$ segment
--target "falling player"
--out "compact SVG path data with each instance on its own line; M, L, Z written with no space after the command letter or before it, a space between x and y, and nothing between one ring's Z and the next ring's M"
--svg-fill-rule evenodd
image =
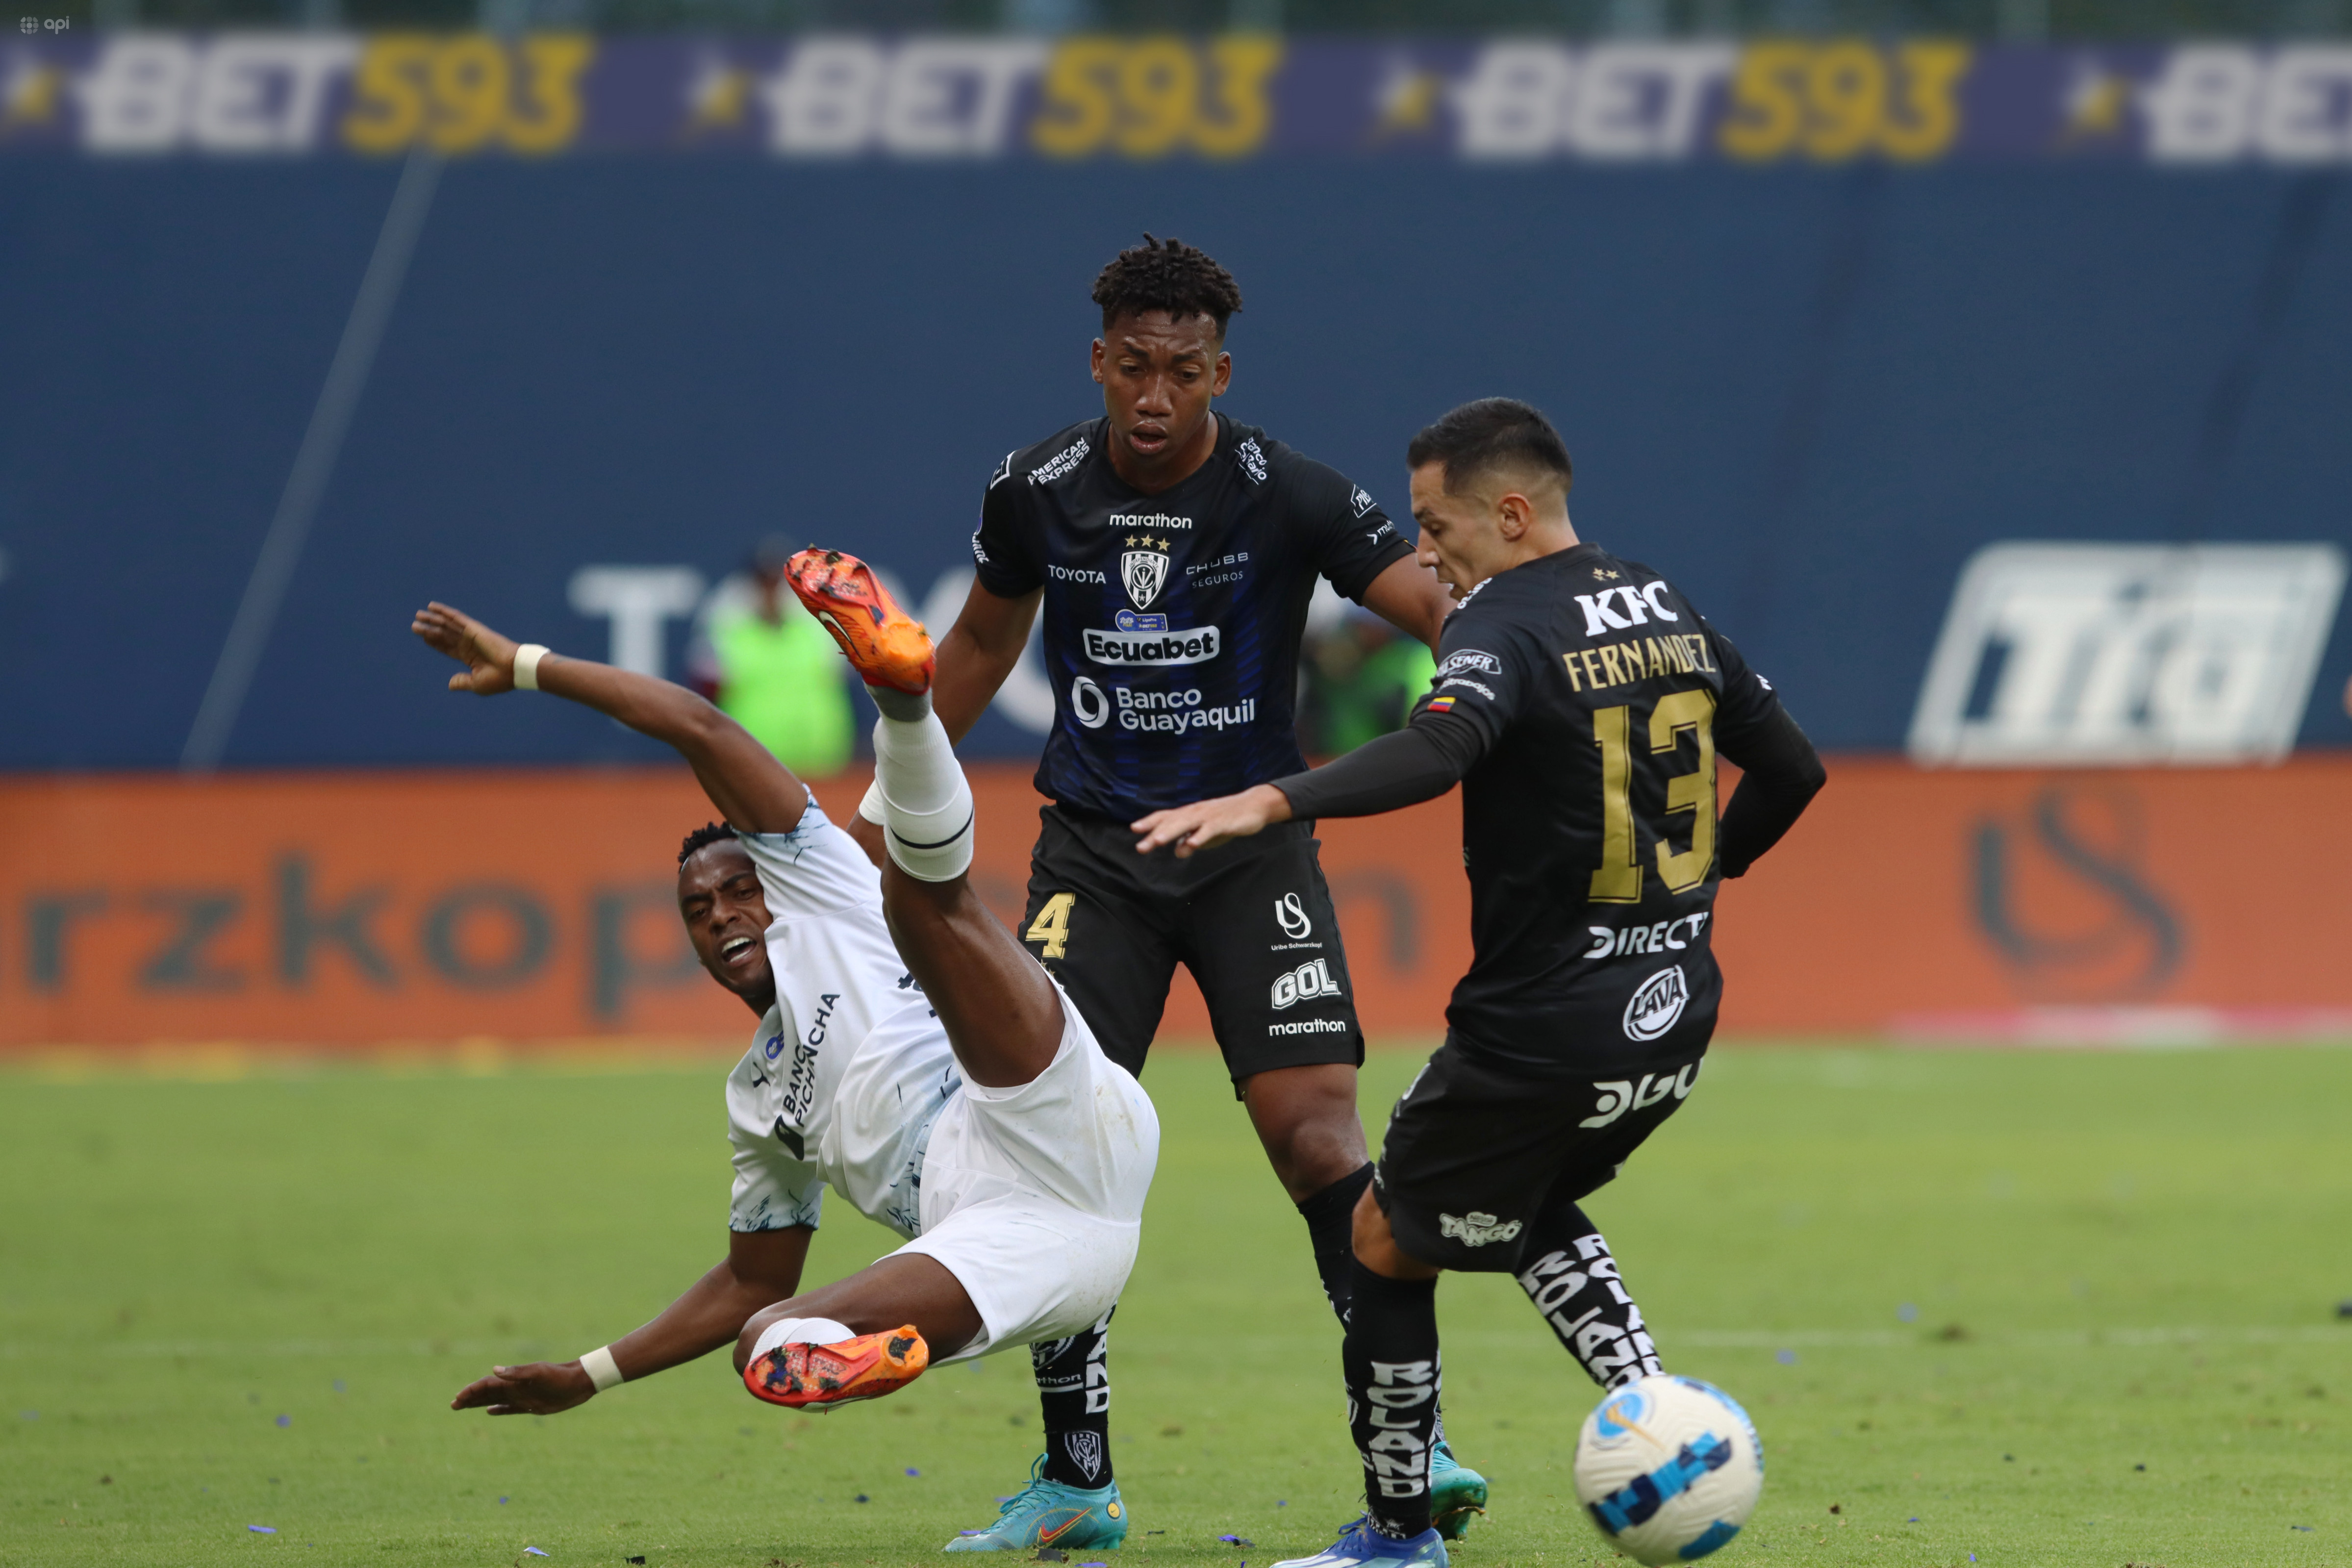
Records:
M1452 994L1447 1038L1394 1109L1375 1181L1353 1215L1353 1303L1342 1358L1352 1426L1367 1476L1367 1512L1327 1552L1277 1568L1345 1568L1372 1563L1443 1568L1447 1553L1432 1522L1430 1469L1441 1374L1433 1288L1441 1269L1512 1273L1573 1355L1603 1388L1660 1370L1654 1345L1581 1198L1602 1185L1690 1093L1717 1017L1722 983L1709 944L1717 879L1740 876L1786 831L1825 780L1819 759L1767 681L1659 574L1580 541L1567 514L1570 456L1550 425L1527 404L1491 398L1457 408L1418 435L1407 449L1422 555L1463 601L1444 629L1437 681L1408 726L1321 768L1230 796L1142 817L1138 848L1192 855L1297 817L1361 816L1393 810L1463 784L1463 856L1472 889L1473 963ZM1719 751L1745 773L1718 826L1715 759Z
M1308 821L1290 821L1246 843L1189 859L1136 858L1126 824L1150 810L1263 783L1304 767L1292 717L1297 659L1317 577L1432 645L1452 602L1368 492L1265 433L1212 410L1232 376L1223 339L1242 297L1230 272L1194 247L1149 237L1106 266L1092 290L1102 319L1091 358L1105 412L1005 457L988 484L973 543L977 580L939 656L938 712L953 739L968 731L1020 658L1043 603L1044 650L1056 709L1035 782L1047 798L1020 931L1076 1003L1113 1060L1140 1075L1180 961L1198 980L1227 1069L1278 1178L1306 1220L1316 1266L1335 1312L1347 1311L1349 1218L1371 1173L1356 1101L1362 1041L1337 922ZM1048 1445L1040 1479L966 1545L1023 1551L1040 1545L1039 1522L1118 1496L1108 1463L1107 1321L1036 1364ZM1486 1482L1439 1447L1440 1528L1457 1533L1486 1498ZM1106 1523L1052 1542L1076 1547L1115 1545L1123 1531Z
M648 1323L574 1362L498 1367L453 1401L495 1414L552 1413L730 1343L751 1393L776 1404L817 1409L890 1393L937 1362L1076 1335L1108 1311L1130 1269L1159 1140L1153 1108L1132 1077L1103 1055L1080 1015L969 888L973 800L929 701L931 647L911 621L872 613L887 603L863 569L838 572L805 554L793 562L794 588L847 634L882 715L874 731L889 855L878 869L790 773L733 721L680 686L513 641L439 604L416 615L415 633L468 668L450 686L485 695L534 689L582 703L676 748L725 819L688 835L677 862L678 907L702 964L761 1020L726 1089L735 1169L728 1257ZM909 1240L890 1255L839 1281L802 1293L801 1275L825 1185Z

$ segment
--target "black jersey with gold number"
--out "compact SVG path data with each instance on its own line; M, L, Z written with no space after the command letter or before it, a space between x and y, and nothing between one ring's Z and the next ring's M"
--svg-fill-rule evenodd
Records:
M1491 744L1463 781L1464 852L1473 896L1474 963L1454 992L1447 1018L1462 1051L1551 1073L1641 1067L1689 1056L1711 1033L1721 993L1709 928L1717 882L1716 753L1761 733L1780 709L1776 694L1668 582L1648 568L1585 543L1515 567L1482 584L1448 619L1427 708L1467 717L1483 726Z

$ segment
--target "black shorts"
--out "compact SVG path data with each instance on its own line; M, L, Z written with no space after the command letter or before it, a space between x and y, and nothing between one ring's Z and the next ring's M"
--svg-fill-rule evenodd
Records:
M1181 861L1166 851L1141 857L1128 825L1051 806L1043 808L1025 911L1016 933L1064 986L1111 1059L1139 1076L1161 1017L1176 963L1184 963L1201 987L1229 1074L1236 1082L1268 1069L1322 1063L1360 1065L1364 1048L1336 917L1308 823L1284 824Z
M1573 1204L1611 1181L1632 1153L1681 1105L1697 1078L1698 1053L1652 1068L1589 1079L1538 1079L1466 1058L1450 1037L1408 1089L1391 1116L1373 1189L1402 1251L1430 1265L1464 1271L1515 1272L1529 1238L1549 1209Z

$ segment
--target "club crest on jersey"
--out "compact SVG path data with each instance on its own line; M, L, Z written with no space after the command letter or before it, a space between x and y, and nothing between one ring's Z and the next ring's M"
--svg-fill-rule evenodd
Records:
M1164 539L1156 541L1148 536L1129 536L1126 542L1129 547L1121 556L1121 580L1136 610L1147 610L1160 594L1167 579L1170 564L1169 542Z

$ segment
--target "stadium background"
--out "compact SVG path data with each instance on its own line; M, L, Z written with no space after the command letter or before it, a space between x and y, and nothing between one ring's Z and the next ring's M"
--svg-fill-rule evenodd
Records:
M572 1355L652 1313L717 1250L727 1158L715 1085L744 1021L682 962L666 872L679 827L709 814L681 769L599 719L548 701L458 701L404 621L431 595L561 647L677 671L695 608L772 531L856 544L926 604L952 604L978 489L1007 447L1089 413L1087 280L1144 227L1205 244L1242 276L1233 411L1343 467L1393 507L1406 435L1457 397L1510 390L1549 407L1579 458L1579 526L1674 574L1751 653L1831 752L1834 782L1786 846L1722 899L1730 1038L1686 1109L1592 1205L1676 1370L1720 1382L1756 1413L1772 1470L1759 1514L1721 1561L1953 1565L2342 1563L2351 1178L2341 1134L2352 1053L2260 1045L2352 1037L2344 940L2347 466L2347 0L100 0L26 9L0 49L0 1563L207 1563L285 1549L320 1562L900 1564L984 1520L1031 1454L1034 1398L1017 1359L951 1369L819 1429L750 1408L717 1358L541 1424L453 1416L443 1403L492 1362ZM1118 1466L1145 1568L1228 1568L1315 1550L1355 1505L1320 1289L1213 1054L1158 1051L1147 1074L1166 1139L1116 1349ZM1496 1491L1457 1563L1606 1563L1568 1484L1566 1433L1592 1396L1500 1277L1444 1287L1448 1428ZM1465 951L1452 804L1324 832L1374 1047L1361 1086L1368 1127L1416 1068ZM977 734L983 890L1009 912L1023 879L1039 684L1024 678ZM811 1279L836 1279L892 1242L836 1203L812 1248ZM2240 1046L2228 1050L1874 1049L1882 1042ZM805 48L829 39L815 99L782 92ZM971 47L1013 86L982 114ZM1204 1026L1180 994L1169 1043Z
M1784 689L1838 775L1793 852L1725 897L1729 1030L2014 1037L2337 1033L2352 1013L2332 880L2352 858L2341 814L2352 641L2335 616L2352 476L2352 74L2326 43L2019 38L2014 5L1995 38L962 34L122 32L45 14L0 44L0 263L14 370L0 389L0 1042L692 1036L730 1026L659 910L665 848L702 809L648 743L559 704L453 702L404 617L434 595L560 647L676 672L696 603L770 532L866 552L940 617L959 597L977 494L1006 448L1087 415L1091 271L1146 228L1204 244L1244 282L1231 410L1402 501L1403 439L1458 399L1508 391L1552 412L1580 464L1573 510L1585 535L1670 572ZM2312 545L2252 600L2210 597L2168 631L2068 622L2193 708L2200 679L2245 721L2197 749L2161 710L2057 720L1998 754L1937 752L1922 692L1964 570L1990 546ZM1431 1030L1464 949L1447 803L1398 832L1329 828L1356 944L1385 952L1363 998L1376 1032ZM965 748L990 773L989 876L1005 910L1017 901L1043 680L1024 674ZM2015 627L1960 648L1967 719L1985 720ZM1678 9L1611 10L1635 35Z

